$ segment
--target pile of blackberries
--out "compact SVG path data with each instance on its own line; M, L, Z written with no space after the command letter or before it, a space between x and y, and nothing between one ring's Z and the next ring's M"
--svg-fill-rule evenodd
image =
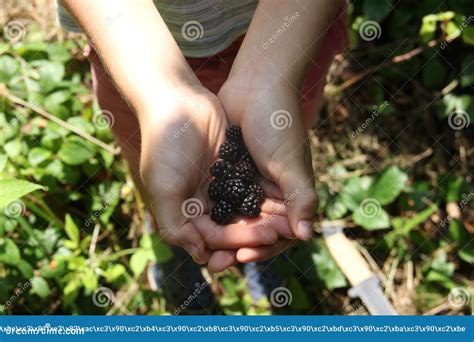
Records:
M260 205L264 198L264 192L261 186L255 183L255 181L258 171L252 159L243 142L241 128L235 125L231 125L226 130L226 135L227 141L219 147L219 159L210 167L210 173L214 178L209 186L208 192L209 196L216 204L211 213L211 219L219 224L224 224L228 222L236 215L241 215L249 217L256 217L261 213Z

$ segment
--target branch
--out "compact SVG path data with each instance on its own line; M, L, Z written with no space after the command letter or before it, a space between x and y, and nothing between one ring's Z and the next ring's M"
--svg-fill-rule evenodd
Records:
M332 97L338 94L361 80L365 78L382 67L386 67L390 65L397 64L409 60L414 57L422 53L426 48L432 48L442 42L444 40L433 40L429 42L428 41L427 45L419 47L400 55L394 57L377 65L370 67L366 69L362 72L350 78L339 85L335 86L328 85L325 95Z
M92 143L106 150L114 155L118 155L120 152L120 148L109 145L89 134L83 131L39 107L21 99L12 94L7 88L5 84L0 83L0 96L4 97L14 104L22 106L27 108L39 114L49 120L54 122L59 125L73 132L79 136Z

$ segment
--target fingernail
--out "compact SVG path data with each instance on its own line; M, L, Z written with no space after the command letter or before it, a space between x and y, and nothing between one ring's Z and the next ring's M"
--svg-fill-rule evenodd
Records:
M310 240L312 237L313 230L312 229L312 225L310 221L308 221L302 220L298 222L297 227L298 233L298 237L303 240Z

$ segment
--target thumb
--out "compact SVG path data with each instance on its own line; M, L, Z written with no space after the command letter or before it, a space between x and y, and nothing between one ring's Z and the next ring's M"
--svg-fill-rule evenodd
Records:
M278 178L278 184L284 195L284 203L287 209L288 220L291 228L296 237L302 240L309 240L312 236L312 221L316 213L317 205L317 198L314 186L314 181L313 172L311 164L311 157L309 149L304 148L300 153L293 153L280 168L280 174Z
M163 240L170 244L182 247L193 257L194 261L200 264L206 263L209 256L206 252L205 246L202 237L193 224L191 218L202 215L204 208L202 201L196 198L183 199L179 197L170 197L168 198L162 198L157 204L153 206L154 212L160 233Z

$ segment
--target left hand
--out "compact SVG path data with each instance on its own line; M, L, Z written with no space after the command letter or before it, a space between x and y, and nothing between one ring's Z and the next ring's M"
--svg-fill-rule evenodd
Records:
M229 123L241 126L245 143L265 180L263 184L266 192L266 196L279 203L282 208L273 213L273 217L285 218L288 224L278 232L280 236L278 243L272 246L248 247L239 249L236 257L238 262L248 262L268 259L280 253L294 242L294 239L309 240L312 235L312 227L311 222L316 212L317 199L314 187L311 156L304 122L311 122L304 119L300 110L298 92L286 84L279 83L269 86L248 81L249 77L242 75L237 77L230 78L224 85L218 95L226 113Z

